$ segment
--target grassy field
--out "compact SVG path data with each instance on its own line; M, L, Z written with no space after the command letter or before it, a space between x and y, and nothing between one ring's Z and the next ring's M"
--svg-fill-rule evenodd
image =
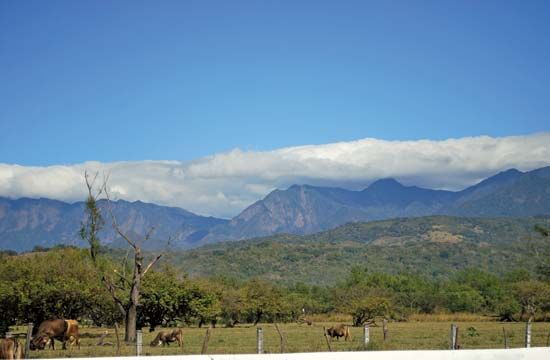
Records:
M382 328L374 326L370 330L370 343L367 350L441 349L448 349L449 343L450 323L438 321L409 321L411 322L388 323L388 339L384 343ZM509 347L523 347L525 323L503 323L483 321L473 321L471 322L455 322L459 328L459 343L463 349L486 348L503 348L503 327L507 330ZM216 328L212 330L207 353L214 354L255 353L256 349L256 327L242 325L234 328ZM285 352L308 352L329 351L323 334L323 327L331 326L336 323L315 323L311 326L296 324L280 324L279 327L286 340ZM81 332L81 349L69 351L60 350L62 344L58 343L57 350L31 351L30 358L105 356L116 356L115 346L95 346L101 333L107 330L109 334L105 340L116 343L114 329L82 327ZM183 328L184 340L183 350L173 343L170 347L150 347L149 344L156 333L143 332L143 355L200 354L206 328ZM333 351L353 351L364 350L362 345L363 333L362 328L351 328L352 340L346 342L342 339L331 343ZM281 351L280 338L274 324L260 324L264 331L264 348L266 353L277 353ZM550 329L550 323L537 323L532 324L532 346L546 346ZM121 355L135 355L135 345L121 345ZM15 332L24 332L24 328L17 328Z

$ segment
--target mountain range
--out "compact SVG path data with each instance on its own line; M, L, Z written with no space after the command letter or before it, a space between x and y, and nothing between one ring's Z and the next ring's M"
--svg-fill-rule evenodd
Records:
M511 169L497 174L461 191L432 190L413 186L405 186L393 179L380 179L361 191L306 185L294 185L285 190L275 190L262 199L251 205L231 220L200 216L179 208L160 206L139 201L131 202L120 200L113 203L113 211L119 224L131 236L139 240L152 226L156 229L152 237L143 247L153 249L166 247L167 238L171 238L170 247L177 249L185 249L223 241L239 240L283 233L301 235L310 234L330 229L349 222L360 222L396 218L405 218L433 215L447 215L467 217L521 217L543 215L550 215L550 166L526 172ZM78 237L78 230L84 218L84 204L80 202L71 204L49 199L10 199L0 197L0 249L31 250L35 246L49 247L60 243L81 246L87 245ZM103 242L115 246L123 244L111 228L107 216L106 226L100 235ZM100 207L105 207L105 201L100 201Z
M79 231L81 224L85 219L83 201L72 204L50 199L35 199L23 198L15 200L0 197L0 249L7 249L19 251L32 249L36 246L49 247L59 244L82 246L88 245L79 237ZM119 225L127 235L139 242L150 229L154 228L151 238L141 246L146 249L156 249L168 246L175 248L187 248L196 246L195 243L204 237L212 227L224 224L227 220L197 215L180 208L161 206L140 201L132 202L119 200L112 202L112 211ZM104 225L100 235L102 242L113 247L124 246L125 242L113 231L106 209L106 200L100 200L98 204L104 216ZM170 237L170 244L166 243Z
M432 215L446 215L476 217L520 217L550 214L550 167L545 167L528 172L523 172L513 169L499 173L461 191L450 191L426 189L413 186L404 186L393 179L380 179L361 191L354 191L337 188L318 187L306 185L294 185L286 190L275 190L261 200L251 205L240 214L227 223L214 227L202 241L214 243L223 240L243 239L280 233L304 235L330 229L348 222L370 221L403 217L416 217Z

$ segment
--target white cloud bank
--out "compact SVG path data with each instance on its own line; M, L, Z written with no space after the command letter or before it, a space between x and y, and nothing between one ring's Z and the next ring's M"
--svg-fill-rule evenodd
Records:
M71 165L61 165L42 167L31 167L0 163L0 195L13 198L26 197L44 197L68 201L84 200L85 194L83 171L106 173L110 174L109 184L114 197L131 201L138 200L165 205L178 206L200 214L227 217L233 216L275 188L284 188L294 183L320 185L338 186L356 189L363 188L376 179L394 177L405 184L440 189L461 189L499 171L514 168L524 171L550 165L550 132L530 135L495 138L484 136L444 140L388 141L369 138L350 142L282 148L277 150L264 152L234 150L189 162L169 161L148 161L101 163L93 162Z

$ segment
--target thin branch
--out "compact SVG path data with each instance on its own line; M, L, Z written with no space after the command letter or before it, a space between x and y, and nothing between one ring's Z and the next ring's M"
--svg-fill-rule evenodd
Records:
M127 249L125 257L123 261L122 268L122 274L125 278L126 277L126 273L128 261L130 253L130 249Z
M97 171L95 174L92 180L91 181L89 180L90 176L87 171L86 169L84 175L89 194L89 196L95 199L96 200L99 198L103 191L104 186L98 187L97 192L95 196L93 194L93 187L95 183L99 173Z
M127 284L127 285L131 285L130 281L122 274L121 274L115 269L113 272L118 276L119 276L120 279L124 281L123 282Z
M111 296L117 305L119 309L124 316L126 315L126 310L124 306L124 304L116 294L115 286L104 276L103 275L102 280L107 288L107 289L111 295Z
M142 275L143 277L153 265L165 254L161 253L150 263L149 264L143 272Z
M118 234L132 247L136 250L136 243L132 241L131 240L120 228L115 217L113 212L110 198L106 185L106 183L104 183L104 189L107 201L107 208L110 215L112 221L113 227Z

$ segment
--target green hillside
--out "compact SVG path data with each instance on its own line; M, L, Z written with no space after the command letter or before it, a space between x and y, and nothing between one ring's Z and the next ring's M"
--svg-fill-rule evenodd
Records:
M298 281L313 284L333 284L343 279L354 265L366 266L373 271L392 273L407 272L438 279L447 278L458 270L473 267L502 274L517 266L532 270L530 247L539 240L533 229L535 224L550 225L550 217L526 218L466 218L439 216L418 218L388 220L364 223L350 223L332 230L306 236L280 235L243 241L222 243L182 252L174 252L167 255L167 260L191 275L224 276L245 279L258 276L284 283L294 283Z

